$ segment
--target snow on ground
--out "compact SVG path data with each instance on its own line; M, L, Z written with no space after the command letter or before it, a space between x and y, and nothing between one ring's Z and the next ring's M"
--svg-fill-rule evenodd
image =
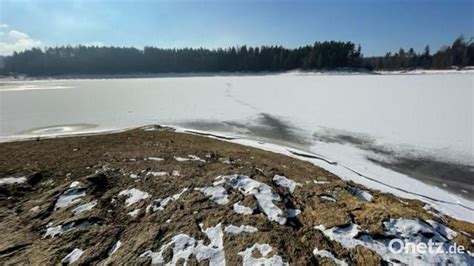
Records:
M81 221L79 222L73 221L64 224L52 227L49 224L44 235L43 234L43 238L45 238L49 237L53 238L62 234L68 231L78 228L86 227L92 224L88 221Z
M179 171L175 170L171 172L173 173L170 175L175 176L180 176L181 175Z
M28 180L27 179L26 177L6 177L4 178L0 178L0 185L4 185L19 184L24 183Z
M144 192L135 188L131 188L133 189L129 189L121 191L118 195L119 196L127 196L127 198L125 202L127 207L128 206L129 206L147 198L150 197L150 194L146 192Z
M255 227L247 225L243 225L237 226L233 225L229 225L224 228L224 232L232 234L239 234L244 232L247 233L253 233L258 231L259 230Z
M372 250L381 256L384 260L395 263L402 263L410 265L427 264L439 264L472 265L474 259L466 253L448 253L453 244L448 237L452 237L452 230L448 228L441 228L435 224L435 228L429 223L422 220L401 218L399 219L392 219L384 222L384 237L380 238L374 238L360 230L358 225L354 224L344 227L335 227L327 229L322 226L314 227L320 230L330 239L338 242L344 247L349 249L361 245L366 247ZM400 242L404 244L405 248L422 243L429 245L430 241L437 243L432 252L406 252L400 249ZM394 244L389 244L392 239L399 241ZM395 250L390 250L391 246Z
M0 138L5 140L41 134L35 133L22 135L18 133L36 127L57 125L58 120L70 125L85 122L96 127L87 129L73 128L71 133L121 129L147 125L152 123L176 125L184 121L197 121L212 118L217 122L228 121L247 121L262 113L293 121L295 127L304 131L309 137L321 128L328 128L370 134L388 145L412 145L418 150L436 149L445 151L434 155L472 163L472 124L471 107L473 103L472 92L472 72L462 74L415 75L300 75L292 73L281 75L256 75L197 77L124 79L43 81L43 84L58 83L75 89L67 89L60 101L55 100L57 91L44 90L39 94L33 91L4 91L20 82L13 82L0 90L3 101L2 116L5 126L0 129ZM92 113L103 99L107 99L108 109ZM59 115L57 110L63 110L65 105L76 107ZM174 102L177 97L183 102L178 107ZM127 99L128 108L124 108L123 99ZM34 115L39 111L43 113L41 117ZM34 81L21 81L35 85Z
M264 265L267 266L278 266L289 265L288 263L284 262L280 256L276 255L272 256L273 257L268 258L268 254L272 251L272 247L267 244L260 244L256 243L251 247L250 247L245 250L238 253L242 258L244 266ZM253 257L254 250L258 250L262 257L257 258Z
M82 255L84 252L83 250L76 248L72 251L65 257L61 260L61 263L64 263L71 264L78 260Z
M118 240L111 249L108 254L110 256L111 256L121 247L122 243L120 240Z
M323 181L313 180L313 183L318 185L323 184L328 184L331 182L325 181Z
M168 172L160 171L158 172L148 172L147 175L151 175L155 177L158 177L165 176L169 175Z
M73 181L70 185L69 187L72 188L80 187L81 186L81 182L77 181Z
M276 175L273 177L273 181L279 186L288 188L288 189L292 195L293 194L296 187L297 186L301 186L301 184L287 178L284 176Z
M197 156L193 155L188 155L188 157L173 156L175 160L180 162L191 161L196 161L203 162L205 163L206 161Z
M472 67L466 67L468 68L457 70L459 69L443 70L431 70L421 69L397 71L375 71L374 73L386 75L411 75L432 74L472 74L474 73L474 69L470 68Z
M81 199L83 197L86 195L86 190L74 187L68 189L60 195L55 204L55 209L65 208L74 204L78 203Z
M128 216L129 215L134 218L137 217L138 213L139 215L140 209L139 207L138 209L136 209L130 212L128 212Z
M156 252L149 250L139 256L152 258L152 264L177 265L178 261L184 261L185 265L191 256L195 256L198 262L205 260L208 260L210 266L214 266L225 265L225 258L222 227L220 223L215 226L202 230L207 236L210 241L210 245L204 245L204 240L197 240L185 234L179 234L173 237L171 241L161 246L160 250ZM172 257L170 261L165 261L164 252L169 249L172 249Z
M436 231L450 240L454 239L457 235L457 232L449 228L444 225L432 220L427 220L426 222L430 224Z
M53 238L58 235L60 235L66 231L66 230L62 228L62 225L57 225L59 226L52 227L48 227L45 234L44 234L43 238L46 238L50 236Z
M281 209L276 206L272 201L281 201L280 196L276 193L274 193L271 186L248 177L244 175L234 174L235 175L222 176L218 176L212 186L201 188L195 188L195 190L202 192L212 200L218 204L223 205L229 203L227 190L221 185L225 183L230 186L233 190L243 194L244 195L253 195L257 201L257 207L266 215L269 220L282 224L286 224L286 217ZM243 206L236 202L233 207L235 211L239 213L250 214L253 212L250 208Z
M194 161L205 162L203 163L207 162L205 160L198 157L199 156L192 155L188 155L189 158Z
M73 209L72 212L75 214L79 214L83 212L89 211L94 207L97 205L97 200L93 200L93 201L78 206Z
M253 212L254 211L250 208L246 206L240 204L240 202L238 202L233 205L233 207L234 211L241 214L248 215L252 214Z
M391 193L399 197L411 199L417 199L423 201L436 210L442 213L455 218L467 221L474 222L474 202L466 199L460 198L446 191L401 174L392 171L377 165L366 165L363 161L360 156L351 157L351 152L344 148L339 150L334 150L332 154L338 154L345 158L354 158L348 164L344 163L336 162L326 158L324 160L299 156L293 153L310 154L297 149L270 143L262 143L254 140L242 138L236 138L226 141L274 152L310 162L336 175L344 180L350 180L373 189L377 189L386 192ZM176 128L177 132L189 132L184 128ZM218 132L212 132L212 134L219 136ZM352 152L357 151L349 148ZM352 168L354 165L360 167ZM357 153L363 151L358 150Z
M209 199L215 202L220 205L224 205L228 203L228 196L227 192L224 187L220 186L209 186L211 187L197 188L194 189L204 193L207 197L208 195Z
M245 195L253 195L257 201L257 205L260 210L267 216L270 221L273 221L281 224L285 224L287 218L283 216L283 211L274 204L273 201L281 201L280 196L276 193L273 192L272 188L268 185L243 175L233 174L235 175L223 176L218 177L220 181L224 182L230 186L235 190Z
M317 248L316 247L313 251L313 254L316 256L324 257L329 258L337 265L340 266L347 266L348 264L344 261L340 260L336 258L335 257L331 252L324 250L320 250Z
M163 158L153 157L150 157L146 158L146 160L155 161L164 161L164 159Z
M182 157L176 156L175 156L174 159L179 162L182 162L192 160L189 158Z
M365 201L372 202L373 198L373 197L368 191L364 190L354 187L349 187L349 191L355 196L360 199Z
M146 207L146 211L147 213L152 211L153 212L164 210L165 207L170 203L179 199L182 195L184 193L189 189L187 188L183 188L180 192L171 196L165 198L161 198L154 200L151 204Z
M336 199L334 197L326 195L322 195L321 197L320 195L320 199L326 201L336 202Z

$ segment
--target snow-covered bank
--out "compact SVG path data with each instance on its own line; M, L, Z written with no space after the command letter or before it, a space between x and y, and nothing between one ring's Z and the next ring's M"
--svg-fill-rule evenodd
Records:
M420 181L375 164L368 164L366 158L366 152L349 146L340 144L335 148L331 145L324 147L318 144L318 148L323 153L332 155L328 157L291 147L286 146L243 137L238 135L225 135L221 132L204 131L172 126L166 126L174 129L178 132L199 135L269 151L306 161L327 170L345 180L350 180L368 187L393 194L399 197L410 199L417 199L426 203L426 209L433 209L443 214L465 221L474 222L474 201L462 198L445 190ZM58 134L50 134L44 138L55 138L92 135L112 133L125 131L126 130L105 131L76 134L72 133ZM144 126L142 130L155 130L155 126ZM28 140L15 138L15 140Z
M437 70L433 69L419 69L409 70L387 71L375 71L374 73L378 74L389 75L406 75L406 74L410 75L431 74L470 74L474 73L474 68L470 67L465 67L467 68L459 69L441 69Z
M333 151L343 153L346 158L351 158L348 164L339 162L330 158L323 157L293 148L289 148L284 146L231 136L220 135L220 133L199 131L182 128L176 128L177 132L197 134L230 142L257 148L285 155L302 160L310 162L335 174L345 180L350 180L368 187L390 193L402 198L417 199L427 203L427 208L430 207L446 215L465 221L474 222L474 201L461 198L447 191L427 184L409 177L375 165L368 165L353 151L346 149L341 146L341 151ZM346 154L351 151L354 154Z
M39 81L63 80L86 79L111 79L156 78L178 78L201 77L221 77L264 76L287 75L362 75L366 74L369 75L374 74L383 75L428 74L459 74L474 73L474 67L465 67L467 68L454 69L423 69L401 70L377 70L373 71L366 69L347 69L325 70L295 70L275 72L276 71L246 72L193 72L179 73L175 72L163 73L142 73L120 74L68 74L49 76L24 76L17 78L8 76L6 77L0 77L0 82L30 81Z

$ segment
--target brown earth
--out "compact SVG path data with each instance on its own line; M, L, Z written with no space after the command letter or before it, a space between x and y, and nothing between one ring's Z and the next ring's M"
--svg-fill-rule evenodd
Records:
M166 127L153 131L139 129L118 133L25 141L0 144L0 178L10 176L28 176L28 182L15 185L0 185L0 227L2 234L0 245L0 264L57 264L76 247L85 251L76 264L150 264L150 258L138 257L147 250L157 251L175 235L185 233L197 239L207 239L199 224L209 227L218 224L251 225L259 229L257 233L232 235L224 234L226 262L230 265L242 263L242 258L237 253L257 243L268 243L273 247L272 254L276 254L291 264L334 264L330 259L313 256L313 248L330 251L338 258L352 264L379 264L383 261L378 255L362 246L349 250L330 240L314 227L321 224L327 227L342 226L355 222L374 237L383 231L383 221L392 218L408 218L431 219L446 225L456 231L474 235L474 225L445 216L437 217L423 209L424 203L416 200L402 200L392 195L364 188L359 185L347 182L328 172L309 163L274 153L200 136L174 132ZM210 186L218 175L243 174L272 186L289 203L276 203L283 209L291 205L303 212L285 226L269 221L265 215L257 211L250 215L242 215L233 211L232 204L218 205L193 188ZM89 211L76 215L71 211L73 207L55 210L54 206L60 194L66 190L73 181L80 181L87 194L80 203L95 199L99 203ZM155 199L162 198L181 192L182 188L190 188L177 200L172 202L161 211L146 213L144 208ZM119 191L135 188L148 192L152 196L129 207L125 206L125 197L118 197ZM85 226L78 226L60 236L43 238L47 227L73 222L77 224L86 221ZM273 182L272 177L277 174L283 175L302 184L293 195ZM362 201L349 192L349 186L366 189L375 197L373 202ZM229 192L229 200L254 208L257 202L251 197ZM465 234L458 234L454 241L472 251L474 246ZM187 157L194 154L207 161L175 161L174 156ZM119 239L123 244L112 257L108 255L113 246ZM165 171L171 175L155 177L146 173ZM335 202L321 200L321 195L329 195L335 198ZM139 214L135 218L127 214L140 207ZM163 161L148 160L148 157L160 157ZM326 184L314 184L313 180L330 182ZM179 171L180 176L172 176L172 171ZM130 174L137 174L139 178L131 178Z

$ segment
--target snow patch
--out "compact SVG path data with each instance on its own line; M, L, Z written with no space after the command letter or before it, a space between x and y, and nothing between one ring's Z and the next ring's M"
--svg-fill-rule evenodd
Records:
M61 263L69 263L69 264L73 263L79 259L82 255L84 252L83 250L76 248L65 257L61 260Z
M289 265L288 263L284 262L281 257L277 255L267 258L268 254L271 252L272 248L269 244L260 244L256 243L251 247L250 247L245 250L238 253L242 257L244 266L249 266L260 265L271 266ZM252 254L256 248L262 256L261 258L254 258Z
M81 186L81 182L77 181L73 181L70 185L69 187L71 188L75 188Z
M174 158L175 160L180 162L191 161L196 161L203 162L205 163L206 161L197 156L193 155L188 155L188 157L184 157L174 156Z
M47 228L45 233L42 238L52 237L53 238L64 233L77 228L82 228L90 225L92 224L88 221L82 221L78 222L74 221L62 225L54 226L56 227L51 227L52 223L48 224L48 228Z
M121 247L122 243L120 240L118 240L111 249L108 254L110 258L110 256L111 256Z
M354 187L349 186L348 188L351 194L355 196L361 200L369 202L371 202L373 201L373 197L368 191Z
M224 228L224 230L226 233L235 234L239 234L244 232L249 233L253 233L258 231L259 230L255 227L247 225L241 225L238 227L233 225L229 225Z
M139 208L137 209L136 209L130 212L128 212L128 216L129 215L134 218L137 217L138 213L139 215L140 208Z
M268 185L243 175L233 174L235 175L223 176L217 178L229 185L234 189L245 195L253 195L256 199L258 208L267 216L270 221L274 221L280 224L286 224L286 217L283 217L283 211L274 204L273 201L281 201L280 196L272 191L272 188Z
M326 201L336 202L336 199L334 197L325 195L320 196L320 199Z
M172 172L172 176L178 177L181 176L180 172L176 170L175 170L173 171Z
M214 266L225 265L225 258L222 227L220 223L213 227L211 227L204 230L203 231L207 236L210 241L210 244L206 246L203 240L196 240L188 235L184 234L180 234L173 237L171 241L163 245L158 252L147 251L140 255L140 257L151 257L152 260L152 264L176 265L180 260L184 260L185 265L191 256L195 256L198 262L205 260L208 260L210 266ZM172 259L166 263L163 254L167 249L172 249Z
M94 200L90 202L85 204L80 205L74 208L72 211L74 214L78 214L83 212L91 210L91 209L97 205L97 200Z
M240 202L238 202L233 205L233 207L234 211L241 214L248 215L252 214L253 212L254 211L250 208L246 206L240 205Z
M163 158L153 157L148 157L147 160L156 161L164 161L164 159Z
M159 172L148 172L147 175L151 175L155 177L167 176L168 174L168 172L161 171Z
M18 184L25 183L27 180L27 178L23 176L24 177L10 177L0 178L0 185L7 185Z
M422 220L401 218L399 219L394 219L384 222L384 238L375 239L366 233L359 230L358 225L352 224L346 227L334 227L326 230L323 226L314 227L320 230L330 239L338 242L347 249L351 249L358 245L361 245L372 250L378 254L386 261L399 261L404 264L412 265L417 264L439 264L472 265L474 259L466 253L454 253L450 254L448 251L450 247L452 248L453 244L448 237L438 232L438 230L446 232L450 230L443 228L438 224L434 227L429 223ZM416 244L423 243L428 244L430 240L441 245L441 253L434 252L416 253L404 252L392 253L389 248L390 239L399 239L405 243Z
M51 227L47 228L46 232L43 236L43 238L46 238L50 236L53 238L58 235L60 235L66 231L62 227L62 225L57 225L59 226Z
M324 257L329 258L337 265L340 266L347 266L348 264L344 261L337 259L332 253L325 250L320 250L316 248L313 250L313 254L316 256Z
M224 187L220 186L209 186L211 187L197 188L194 189L203 193L207 196L213 201L220 205L224 205L228 203L228 196L227 192Z
M205 160L200 158L200 157L193 155L188 155L188 156L192 161L196 161L205 162L203 163L207 162Z
M277 185L288 188L288 189L292 195L293 194L296 187L297 186L301 186L301 184L287 178L288 177L277 175L276 174L273 178L273 180Z
M164 209L167 205L173 201L178 200L181 196L182 194L188 190L188 188L183 188L181 192L168 197L162 199L162 198L155 200L151 204L146 207L146 211L147 213L153 211L153 212L160 211L164 210Z
M64 208L77 203L86 195L86 193L84 189L79 189L74 187L68 189L60 195L55 204L55 209L57 209Z
M175 160L181 162L188 161L191 159L189 158L182 157L176 156L174 156L174 158Z
M316 184L328 184L331 182L327 181L323 181L313 180L313 183Z
M425 222L428 222L436 231L450 240L454 239L457 235L457 232L449 228L444 225L432 220L428 220Z
M147 198L151 196L150 195L149 193L133 188L132 189L124 190L119 193L118 196L127 196L127 198L125 202L127 207L128 206L129 206Z

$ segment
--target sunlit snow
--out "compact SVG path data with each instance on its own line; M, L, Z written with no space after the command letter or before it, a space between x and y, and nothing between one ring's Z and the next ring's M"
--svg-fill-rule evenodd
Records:
M152 258L152 264L176 265L180 261L187 262L191 256L195 256L198 262L205 260L208 260L210 266L216 266L225 265L225 258L222 227L220 223L215 226L202 230L207 236L210 241L210 245L205 245L203 240L197 240L186 234L179 234L173 237L171 241L161 246L160 250L156 252L149 250L139 256ZM172 257L170 261L165 261L165 258L163 254L167 249L172 249Z
M151 195L146 192L144 192L135 188L131 188L133 189L129 189L121 191L118 195L119 196L126 196L127 198L125 202L127 207L128 206L129 206L147 198Z

